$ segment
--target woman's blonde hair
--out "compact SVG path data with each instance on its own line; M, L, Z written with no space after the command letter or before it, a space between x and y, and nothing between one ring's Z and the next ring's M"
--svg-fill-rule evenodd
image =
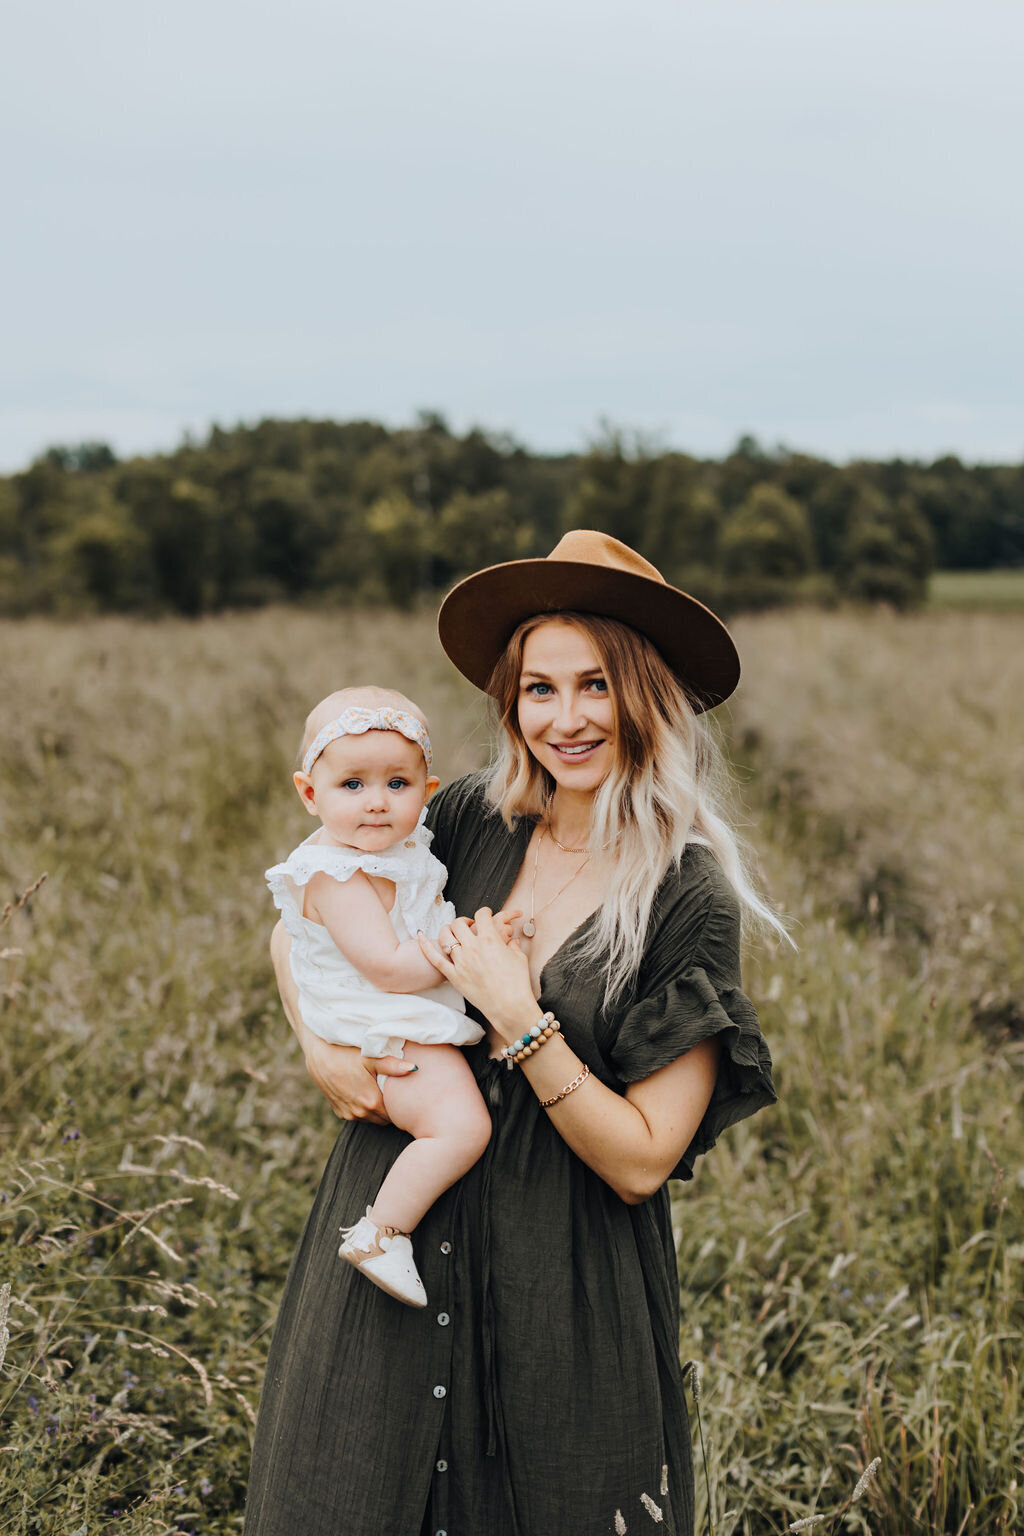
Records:
M703 719L694 712L684 688L652 644L639 632L616 620L586 613L561 612L532 617L518 626L492 673L489 690L497 702L501 727L497 754L487 785L488 800L510 827L516 817L548 818L556 782L528 751L517 717L524 646L531 632L552 619L573 626L591 642L602 664L612 706L615 735L615 764L595 793L589 841L594 862L603 857L614 877L594 923L580 946L580 959L598 960L607 967L606 1003L621 995L639 970L657 890L669 869L679 863L689 842L710 849L737 895L747 921L788 938L783 925L757 891L749 874L745 850L722 810L731 782L722 755Z

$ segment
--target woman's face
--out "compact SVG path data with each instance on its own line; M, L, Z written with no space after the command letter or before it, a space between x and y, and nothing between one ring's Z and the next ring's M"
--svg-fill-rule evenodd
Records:
M571 624L551 619L530 632L525 642L519 689L518 718L523 737L532 756L551 774L559 788L593 795L613 765L615 752L613 708L601 662L589 639Z

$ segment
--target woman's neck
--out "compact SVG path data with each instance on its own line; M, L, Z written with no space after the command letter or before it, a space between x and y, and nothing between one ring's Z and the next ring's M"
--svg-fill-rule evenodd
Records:
M594 796L592 792L577 792L559 787L555 791L548 810L547 824L553 835L565 846L577 847L585 846L590 836L591 818Z

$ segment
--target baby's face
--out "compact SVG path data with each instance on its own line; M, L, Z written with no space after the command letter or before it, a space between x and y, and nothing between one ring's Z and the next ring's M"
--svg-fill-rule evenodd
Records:
M330 743L314 765L309 776L296 775L296 783L307 806L320 817L328 842L366 852L379 852L409 837L437 780L429 777L421 748L395 731L371 730L363 734L342 737ZM304 792L298 780L306 778L312 793Z

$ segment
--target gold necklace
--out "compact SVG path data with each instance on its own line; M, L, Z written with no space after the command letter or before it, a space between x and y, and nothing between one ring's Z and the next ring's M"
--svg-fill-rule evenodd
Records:
M571 848L567 847L560 842L549 824L546 824L545 829L558 849L564 853L573 854L578 854L587 852L587 848Z
M530 916L522 923L521 932L523 938L532 939L536 932L536 918L549 908L568 888L584 869L589 861L589 853L567 882L542 907L538 913L535 907L535 892L541 846L548 829L543 826L536 846L530 896ZM583 850L563 850L579 852Z

